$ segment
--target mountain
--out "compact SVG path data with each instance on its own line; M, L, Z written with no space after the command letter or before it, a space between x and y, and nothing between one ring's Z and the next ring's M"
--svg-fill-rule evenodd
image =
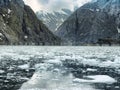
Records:
M37 17L30 7L24 4L23 0L0 0L0 44L5 44L22 45L26 44L33 45L56 45L60 43L60 39L56 36L50 31L49 30L41 21L37 19Z
M57 35L62 38L65 42L64 43L75 45L88 44L94 44L102 41L102 42L106 41L108 43L117 43L115 42L119 39L120 25L120 0L93 0L93 1L84 5L75 11L64 23L60 26L56 32L56 36Z
M60 11L48 12L42 11L38 11L36 14L38 18L42 21L43 21L44 24L54 33L61 24L72 14L72 11L68 9L63 9Z

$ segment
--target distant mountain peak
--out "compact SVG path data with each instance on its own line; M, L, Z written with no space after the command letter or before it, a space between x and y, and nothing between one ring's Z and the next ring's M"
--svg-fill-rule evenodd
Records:
M59 11L55 11L49 12L40 10L40 11L36 13L37 17L42 21L43 21L44 24L54 33L63 22L72 14L72 11L68 9L62 9Z

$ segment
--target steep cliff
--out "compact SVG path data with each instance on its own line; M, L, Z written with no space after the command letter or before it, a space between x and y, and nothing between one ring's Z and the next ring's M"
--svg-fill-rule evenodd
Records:
M0 31L0 44L18 44L25 45L23 44L36 45L56 45L60 44L60 40L57 36L53 35L43 23L39 20L38 20L36 16L30 7L25 5L23 1L21 0L0 0Z
M119 30L120 24L119 26L120 19L119 15L120 11L120 1L118 0L94 0L94 2L91 2L84 5L77 10L61 25L58 29L56 33L56 34L64 40L66 41L64 42L70 44L74 45L89 44L93 44L98 42L100 38L101 39L105 39L107 38L111 39L115 39L115 40L119 38Z

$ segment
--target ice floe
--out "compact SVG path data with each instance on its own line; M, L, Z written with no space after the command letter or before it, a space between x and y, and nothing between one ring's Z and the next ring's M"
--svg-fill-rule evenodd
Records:
M25 65L19 65L18 67L22 69L29 69L29 65L27 64L23 64Z
M77 78L72 81L75 83L104 83L111 84L117 82L115 79L109 76L105 75L95 75L93 76L87 76L83 77L87 79L79 79Z
M26 62L22 65L20 64L18 67L22 69L28 69L29 67L28 61L30 60L37 62L37 60L42 62L38 62L35 66L36 71L37 71L29 81L23 84L23 85L21 88L21 90L25 90L29 89L38 90L69 90L89 90L99 90L97 89L96 89L90 85L85 83L102 83L111 84L116 82L116 80L110 76L108 75L83 75L84 76L81 80L81 78L77 78L71 74L72 73L63 66L62 65L65 60L69 60L67 61L71 64L68 65L74 65L74 63L75 62L76 67L78 65L88 65L96 67L97 65L97 69L93 68L85 68L82 73L91 72L97 72L97 70L99 67L108 68L115 68L116 72L119 73L120 73L120 69L119 71L120 65L120 48L118 47L94 47L94 50L93 47L50 47L44 46L46 47L34 46L25 46L13 46L15 47L9 46L1 46L0 49L0 60L21 60ZM75 73L77 72L72 68ZM71 61L75 61L72 63ZM0 71L0 73L2 72L4 71ZM116 88L118 88L117 85Z

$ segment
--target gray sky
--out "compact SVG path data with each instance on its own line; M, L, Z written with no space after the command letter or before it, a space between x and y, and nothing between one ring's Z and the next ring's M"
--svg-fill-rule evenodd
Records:
M74 7L77 6L81 6L87 2L92 1L90 0L24 0L27 5L31 6L31 7L35 12L41 10L52 12L53 11L58 11L62 9L62 8L71 9L69 10L74 10Z

